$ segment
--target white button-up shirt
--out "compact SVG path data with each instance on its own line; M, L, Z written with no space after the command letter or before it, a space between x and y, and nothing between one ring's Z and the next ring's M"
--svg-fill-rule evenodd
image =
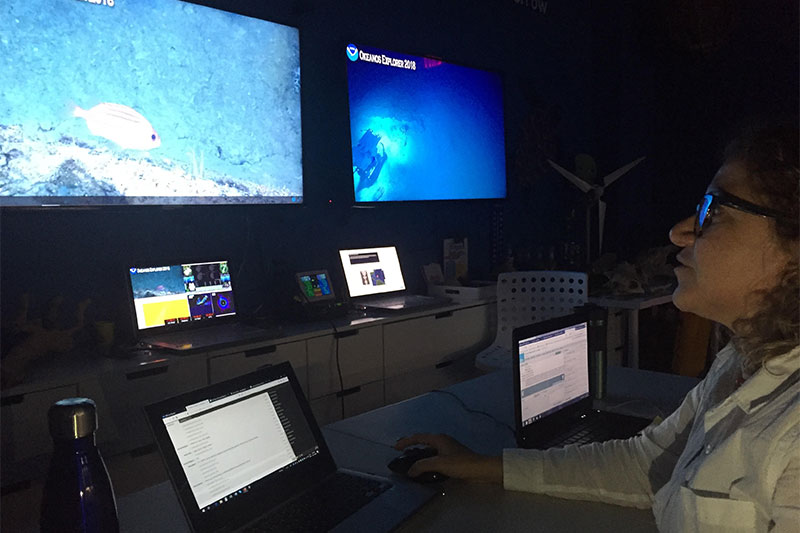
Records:
M688 394L679 408L660 424L651 426L634 438L543 451L508 449L503 454L504 484L506 489L541 493L567 498L600 501L643 508L652 507L659 530L667 532L800 532L800 347L771 360L736 389L736 377L740 375L742 357L730 343L718 355L706 378Z

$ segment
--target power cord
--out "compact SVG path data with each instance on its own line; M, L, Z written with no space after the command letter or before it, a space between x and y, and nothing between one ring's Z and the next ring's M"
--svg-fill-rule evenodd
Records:
M461 398L451 392L439 389L434 389L429 392L445 394L456 399L464 410L469 413L482 415L487 417L493 421L494 423L507 429L514 435L516 435L516 431L512 427L496 418L492 415L484 411L476 410L469 408Z
M339 393L341 404L340 406L341 410L341 418L345 419L345 407L343 378L340 361L339 352L339 332L333 321L329 319L328 322L333 330L334 334L333 336L335 345L335 357L338 376L340 389Z

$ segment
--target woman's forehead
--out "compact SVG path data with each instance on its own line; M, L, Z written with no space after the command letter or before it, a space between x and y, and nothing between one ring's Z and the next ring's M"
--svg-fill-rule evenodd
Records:
M754 191L748 178L747 173L743 165L737 162L730 162L723 165L717 172L708 187L707 192L717 191L721 190L749 201L756 202L757 196Z

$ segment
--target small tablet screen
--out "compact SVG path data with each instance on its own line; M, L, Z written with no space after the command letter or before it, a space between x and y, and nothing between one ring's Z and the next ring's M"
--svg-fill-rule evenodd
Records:
M314 302L335 300L335 294L326 269L306 272L296 274L296 278L301 292L304 298L308 302Z

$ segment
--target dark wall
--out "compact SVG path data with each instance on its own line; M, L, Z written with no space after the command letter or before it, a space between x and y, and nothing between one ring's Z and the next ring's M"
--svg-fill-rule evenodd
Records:
M113 318L123 327L129 324L123 284L127 265L192 258L229 257L240 272L240 285L250 289L241 304L245 311L281 308L294 271L326 267L338 276L337 248L397 243L411 289L422 290L419 265L441 260L443 237L469 237L471 275L485 279L511 246L521 268L533 266L535 251L583 239L583 196L545 164L549 157L571 170L576 153L593 154L601 176L644 154L647 160L607 190L606 249L626 256L648 247L667 243L666 233L676 218L689 214L717 166L719 149L743 121L754 116L798 116L797 3L777 0L759 2L700 0L537 3L533 0L365 0L269 2L214 0L213 5L301 27L301 46L305 203L301 206L142 207L0 211L0 298L4 322L17 310L22 292L30 292L35 313L51 296L65 295L65 316L73 304L87 295L95 301L88 318ZM503 202L430 203L353 208L344 47L351 41L501 71L505 80L510 200ZM491 225L501 218L505 227L499 240Z
M492 221L507 209L503 203L477 202L395 204L366 209L352 207L352 180L347 112L345 45L359 42L416 54L437 56L449 61L502 72L505 77L509 164L519 150L520 130L533 105L562 106L562 126L571 142L591 131L583 78L589 64L588 3L577 2L541 13L514 2L460 1L381 1L238 2L217 0L205 3L298 26L301 31L301 51L305 200L303 205L155 207L143 206L85 209L3 209L0 213L0 266L2 277L2 307L4 322L14 315L23 292L31 293L32 316L36 316L49 298L64 294L63 323L72 320L74 303L88 296L93 299L88 319L113 318L122 332L130 327L124 281L128 265L187 259L230 258L239 274L239 288L247 287L248 293L239 295L239 307L247 312L281 309L296 271L324 267L339 275L337 248L397 244L411 290L423 290L419 268L422 264L441 261L443 237L468 237L471 274L480 279L492 271ZM552 205L545 186L539 193L541 206ZM552 233L543 223L535 232Z

